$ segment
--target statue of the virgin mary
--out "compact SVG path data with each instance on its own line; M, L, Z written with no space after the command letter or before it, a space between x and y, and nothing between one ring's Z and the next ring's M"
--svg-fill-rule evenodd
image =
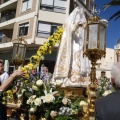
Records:
M62 80L64 84L62 85L67 86L81 86L84 84L86 84L83 78L87 77L90 71L90 65L89 60L84 56L83 58L83 52L84 34L84 29L83 27L79 27L79 24L83 24L87 22L86 21L85 14L83 9L79 7L78 7L73 10L73 11L68 17L64 24L63 25L63 29L64 31L62 36L61 41L59 48L57 59L54 72L53 79L54 80ZM89 83L90 82L86 83L89 84Z

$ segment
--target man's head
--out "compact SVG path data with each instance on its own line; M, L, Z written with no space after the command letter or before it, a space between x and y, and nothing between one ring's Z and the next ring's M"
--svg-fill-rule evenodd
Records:
M105 71L101 71L101 77L106 77L106 72Z
M0 75L4 70L4 61L0 59Z
M117 62L119 63L114 64L111 70L111 82L114 88L116 89L120 88L120 62Z
M31 70L31 74L34 75L38 74L37 73L37 69L35 68Z
M48 72L48 68L46 67L44 67L44 72L47 73Z

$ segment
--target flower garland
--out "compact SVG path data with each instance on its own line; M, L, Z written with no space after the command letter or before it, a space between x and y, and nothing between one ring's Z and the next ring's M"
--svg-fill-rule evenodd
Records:
M53 48L56 43L59 43L63 32L62 26L58 26L56 31L49 37L47 42L43 42L45 43L41 46L40 46L35 55L32 55L30 59L30 63L26 65L25 66L20 68L20 70L24 71L25 74L23 82L22 80L20 81L25 83L24 86L27 86L29 75L30 70L32 70L32 69L37 67L39 64L41 59L43 59L43 56L46 54L51 54ZM14 91L13 90L13 89L9 90L8 90L3 93L2 93L4 97L2 99L3 104L6 104L7 102L10 103L13 96ZM9 101L8 99L9 97Z
M28 79L29 77L29 71L33 69L34 68L35 68L39 65L40 61L41 60L42 60L44 55L47 54L51 54L54 46L56 43L59 43L63 32L62 26L58 26L56 31L49 37L47 42L43 42L45 43L41 46L40 46L35 55L32 55L30 59L30 63L26 65L25 66L20 68L20 69L26 73L25 78Z
M59 26L57 30L53 33L53 35L49 37L47 42L44 42L44 45L40 46L35 55L32 55L30 59L30 63L20 68L20 69L26 73L25 78L20 80L19 88L18 92L13 95L14 91L14 89L8 91L7 90L3 96L4 101L5 101L7 97L7 103L11 103L16 104L19 109L20 107L26 110L28 113L24 113L27 115L29 113L29 119L32 119L34 115L34 120L41 119L48 120L46 119L50 120L54 119L55 120L62 120L60 119L69 120L78 120L81 113L81 110L85 107L83 106L88 106L88 104L83 98L83 96L80 96L76 98L73 98L74 94L71 95L70 98L66 98L64 94L64 92L59 93L57 87L55 87L51 86L49 81L48 79L45 85L42 80L40 80L37 76L36 79L32 82L28 82L29 74L30 70L34 69L35 68L39 65L40 60L42 59L45 54L51 54L53 47L56 43L59 43L63 32L63 30L61 26ZM61 85L61 81L57 81L56 85ZM8 98L9 95L9 100Z

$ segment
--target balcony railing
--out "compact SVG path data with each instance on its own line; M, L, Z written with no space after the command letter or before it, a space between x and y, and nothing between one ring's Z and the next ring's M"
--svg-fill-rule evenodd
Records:
M4 1L0 1L0 5L8 1L11 1L9 0L2 0Z
M1 37L0 38L0 44L4 43L11 42L12 38L9 38L5 36Z
M15 13L11 13L10 15L7 15L0 18L0 23L10 20L14 18L15 18Z

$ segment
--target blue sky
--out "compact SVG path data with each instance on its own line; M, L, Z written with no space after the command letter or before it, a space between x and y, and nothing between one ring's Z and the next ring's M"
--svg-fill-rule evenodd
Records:
M109 25L107 29L106 36L106 47L110 48L114 48L114 45L116 45L117 41L120 37L120 17L119 19L115 21L113 20L109 21L108 25ZM101 19L107 19L108 20L110 16L116 12L116 11L120 10L120 6L116 7L117 6L113 7L109 7L105 10L103 10L103 8L104 4L109 2L112 0L95 0L95 4L97 5L97 9L100 9L100 15Z

